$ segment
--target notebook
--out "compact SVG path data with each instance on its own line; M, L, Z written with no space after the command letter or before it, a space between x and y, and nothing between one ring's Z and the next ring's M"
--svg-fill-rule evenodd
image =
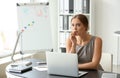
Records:
M17 66L12 66L9 68L9 72L17 73L21 73L28 72L26 71L32 70L32 66L19 65Z
M78 68L78 61L77 54L68 53L64 53L52 52L46 52L46 63L47 61L48 74L59 75L66 76L79 77L84 75L88 73L89 72L83 71L79 71Z

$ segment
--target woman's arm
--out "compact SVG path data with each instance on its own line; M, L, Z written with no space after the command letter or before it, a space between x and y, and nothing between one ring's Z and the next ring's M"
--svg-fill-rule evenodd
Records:
M97 37L95 40L94 47L94 51L92 61L87 63L81 64L78 65L79 69L97 69L98 66L101 58L102 48L102 42L101 38Z
M72 42L70 37L69 37L66 42L66 52L69 53L76 53L76 42L75 44Z
M76 53L76 37L72 35L70 35L66 42L66 52L69 53Z
M76 53L76 46L77 42L76 35L76 30L73 30L70 34L70 35L67 40L66 43L66 52L69 53Z

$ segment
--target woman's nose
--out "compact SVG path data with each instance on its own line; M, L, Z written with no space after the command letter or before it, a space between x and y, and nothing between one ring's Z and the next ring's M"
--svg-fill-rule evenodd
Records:
M77 26L74 26L74 30L77 30Z

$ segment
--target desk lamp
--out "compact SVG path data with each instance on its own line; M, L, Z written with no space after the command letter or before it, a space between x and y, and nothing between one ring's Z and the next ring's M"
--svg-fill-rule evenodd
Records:
M11 57L12 62L16 63L15 62L15 61L13 57L14 57L17 46L19 41L20 37L25 30L25 28L26 30L28 26L29 26L33 26L34 22L33 20L31 24L27 24L29 25L24 27L18 34L17 38L14 49L13 48L13 53ZM23 62L23 65L25 63L25 65L28 65L33 63L28 61L26 62ZM20 52L22 55L21 51ZM19 63L18 62L18 64L19 64Z

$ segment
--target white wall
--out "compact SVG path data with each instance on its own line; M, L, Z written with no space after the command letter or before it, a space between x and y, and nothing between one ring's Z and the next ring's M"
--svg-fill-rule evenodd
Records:
M101 37L102 37L103 41L103 52L108 52L113 53L113 63L116 64L117 62L117 57L116 59L117 51L117 36L114 35L114 32L118 30L120 30L120 8L119 10L120 6L120 0L96 0L96 5L95 9L96 7L95 11L96 17L95 15L96 19L95 17L96 20L95 29L96 36L97 35ZM120 60L119 58L119 62L120 64ZM120 54L120 52L118 53ZM120 55L119 56L120 59Z

